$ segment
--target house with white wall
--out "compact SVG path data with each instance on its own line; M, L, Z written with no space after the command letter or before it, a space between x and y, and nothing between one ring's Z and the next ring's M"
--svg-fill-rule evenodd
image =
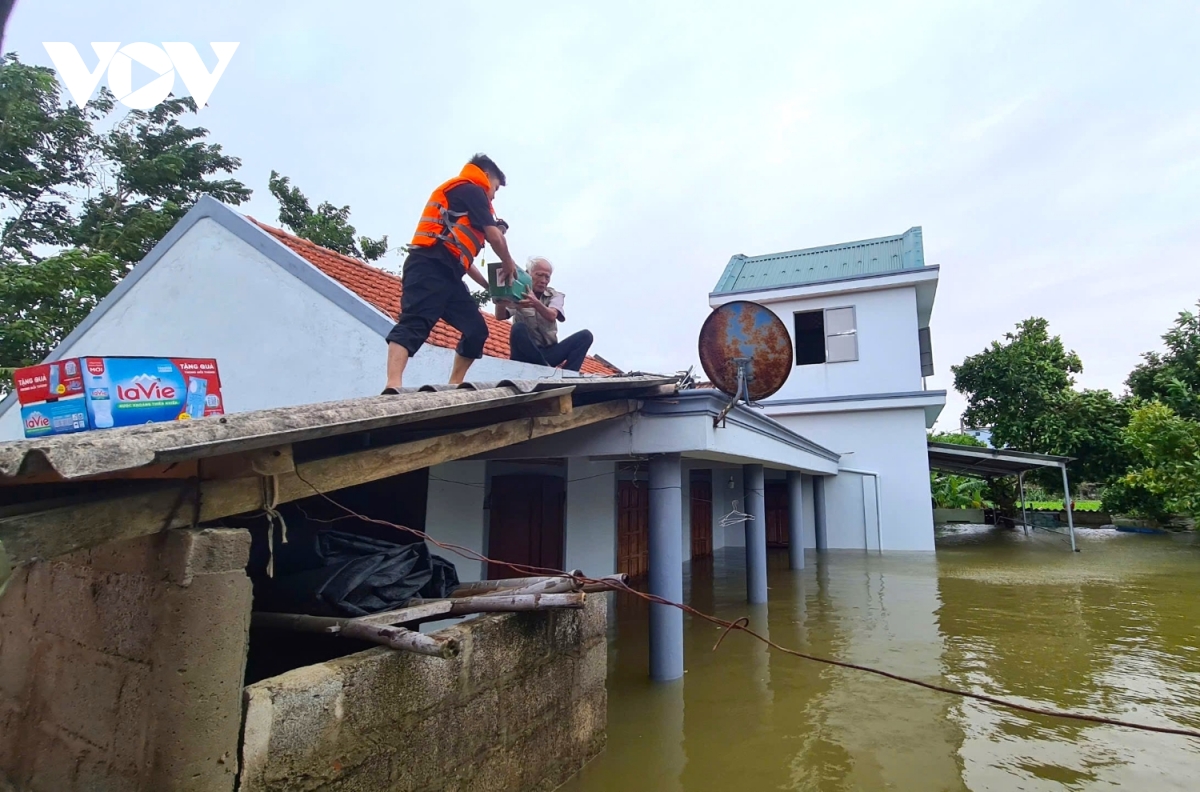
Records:
M933 550L926 434L945 402L945 392L925 390L922 380L933 371L928 329L939 269L925 265L920 228L895 237L756 257L734 256L710 297L710 306L746 299L766 306L782 319L792 337L796 361L786 385L758 408L740 405L716 425L729 397L712 390L690 389L643 401L619 418L433 467L387 490L387 500L435 537L511 563L648 577L650 591L676 601L682 598L682 564L729 547L746 556L748 600L765 603L767 547L788 547L792 568L803 568L805 550ZM209 356L218 359L227 413L365 397L379 397L386 335L399 308L400 278L263 224L205 196L48 359L88 355ZM572 374L509 361L506 325L485 314L492 336L470 375L475 382L556 380L569 387ZM406 371L406 385L435 385L446 380L458 334L440 323ZM678 611L652 622L652 666L657 679L682 674L682 621ZM21 438L19 412L11 395L0 407L0 438ZM496 574L485 563L455 559L464 582ZM580 372L590 382L619 372L594 356Z
M387 336L400 308L401 278L245 216L209 196L204 196L73 332L54 349L45 362L86 355L217 358L227 413L378 395L383 386ZM472 365L471 377L481 382L513 378L572 377L574 373L509 360L508 324L484 313L490 331L483 358ZM459 333L440 321L406 369L406 384L421 385L447 381ZM0 402L0 440L24 437L14 393ZM582 365L582 375L613 375L617 369L592 356Z
M946 391L925 389L925 378L933 374L930 323L940 268L926 263L920 226L895 236L756 256L734 255L709 296L712 308L740 299L760 304L777 314L791 334L796 362L783 388L762 403L767 415L800 434L840 454L840 474L826 483L830 549L932 550L934 540L926 429L932 428L946 401Z

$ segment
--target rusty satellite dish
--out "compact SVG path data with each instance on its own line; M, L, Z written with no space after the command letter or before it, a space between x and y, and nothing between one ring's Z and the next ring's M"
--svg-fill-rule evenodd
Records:
M719 426L738 400L752 403L776 393L788 379L793 363L793 347L786 327L776 315L761 305L747 301L734 301L721 306L712 312L702 326L699 341L699 353L702 367L717 389L732 397L731 402L713 422Z

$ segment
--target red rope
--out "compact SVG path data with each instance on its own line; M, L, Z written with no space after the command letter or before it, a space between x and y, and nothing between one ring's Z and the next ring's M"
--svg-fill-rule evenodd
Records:
M810 654L783 646L749 628L749 618L743 617L731 622L703 612L685 604L671 601L653 594L638 591L621 582L575 575L559 570L499 561L460 545L438 541L422 531L360 514L329 497L297 473L297 477L318 495L350 516L371 523L407 532L441 548L469 559L506 566L524 574L574 578L580 584L597 584L633 595L652 603L675 608L724 629L713 648L715 652L729 633L736 630L747 634L780 652L811 661L866 673L937 692L966 698L1017 711L1042 716L1101 724L1142 731L1182 736L1200 739L1200 730L1149 725L1100 716L1021 704L1010 700L935 684L862 665Z

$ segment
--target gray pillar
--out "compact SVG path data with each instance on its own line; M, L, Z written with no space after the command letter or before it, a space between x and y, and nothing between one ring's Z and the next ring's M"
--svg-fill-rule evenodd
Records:
M802 474L798 471L788 471L787 476L787 483L789 495L789 554L790 570L801 570L805 567L803 533L803 499Z
M1064 493L1064 503L1066 510L1070 540L1071 551L1078 552L1075 540L1075 532L1073 518L1073 510L1071 505L1071 501L1067 469L1065 464L1061 465Z
M746 513L754 518L745 522L746 566L747 598L749 603L767 603L767 573L765 523L765 478L763 465L744 465L744 492L746 503Z
M827 548L827 534L825 500L824 477L813 476L815 546L818 553L825 552Z
M674 602L683 602L682 547L681 457L677 454L652 456L649 465L649 593ZM650 674L652 679L662 681L682 678L684 670L683 649L683 613L678 608L651 603L649 617Z
M1026 504L1025 490L1023 484L1024 471L1019 473L1019 494L1021 502L1022 518L1023 523L1022 526L1024 534L1028 536L1029 528Z

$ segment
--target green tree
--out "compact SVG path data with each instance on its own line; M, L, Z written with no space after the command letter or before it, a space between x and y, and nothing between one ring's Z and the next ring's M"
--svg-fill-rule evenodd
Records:
M1123 482L1126 486L1143 490L1162 499L1163 507L1170 512L1195 516L1200 515L1200 423L1180 416L1169 406L1160 402L1149 402L1134 410L1125 432L1127 442L1139 454L1141 462L1124 477Z
M990 425L995 446L1074 457L1071 470L1074 483L1110 483L1124 474L1131 459L1123 433L1131 409L1129 401L1104 390L1073 390L1074 376L1083 370L1079 356L1065 348L1060 337L1050 335L1046 319L1032 318L1019 323L1015 332L1006 334L1003 342L995 342L987 349L952 367L955 388L969 399L964 418L974 425ZM1032 479L1052 489L1059 485L1052 472L1035 474Z
M1165 353L1151 352L1143 354L1143 362L1134 369L1127 380L1127 385L1132 395L1146 401L1157 400L1169 406L1180 416L1193 420L1200 420L1200 314L1184 311L1178 315L1173 325L1162 337L1167 349ZM1196 306L1200 310L1200 300Z
M220 178L240 168L241 160L224 154L221 145L206 142L207 128L186 126L179 121L185 113L197 113L197 105L192 97L170 98L147 111L130 111L114 128L100 137L98 150L93 152L98 161L97 193L83 202L83 211L75 226L73 242L79 247L109 253L132 268L176 224L204 192L227 204L237 205L250 198L251 190L234 178Z
M984 479L932 471L930 474L932 498L937 508L950 509L983 508L987 483ZM969 435L949 433L934 433L929 435L929 440L933 442L946 443L971 447L987 447L984 443Z
M388 239L386 235L376 240L364 236L356 237L356 229L349 223L350 207L344 206L339 208L326 201L313 210L307 197L284 176L273 170L269 180L269 189L280 205L279 222L296 235L337 252L367 261L374 261L383 257L388 251Z
M221 146L207 142L207 129L183 125L182 117L197 110L192 98L171 98L150 111L132 111L103 132L96 129L114 110L113 96L105 88L82 109L65 101L53 70L22 64L15 54L8 54L0 66L0 372L38 362L59 343L191 207L203 192L235 205L249 197L251 191L230 175L241 162L222 153Z
M54 70L20 63L15 54L7 54L0 63L0 211L5 217L0 234L0 262L37 261L47 248L60 248L73 242L76 222L72 211L80 191L95 184L94 158L101 142L92 125L113 110L113 96L105 89L84 108L63 102Z
M1067 351L1058 335L1050 337L1047 320L1040 318L1031 318L1018 323L1016 332L1005 333L1004 342L995 341L982 352L966 358L960 365L951 367L955 389L968 398L964 418L972 426L991 426L993 444L997 447L1010 447L1023 450L1050 452L1061 432L1060 419L1076 375L1082 371L1081 359L1072 351Z

